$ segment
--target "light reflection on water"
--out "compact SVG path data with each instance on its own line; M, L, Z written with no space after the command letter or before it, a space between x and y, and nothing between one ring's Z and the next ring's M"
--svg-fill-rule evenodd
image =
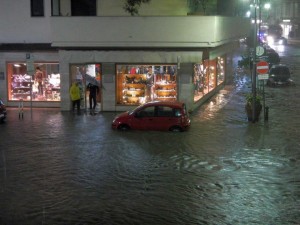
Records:
M248 79L238 76L233 86L228 86L206 104L191 115L192 125L190 131L182 133L154 132L115 132L110 129L110 122L116 113L105 113L95 116L83 115L79 116L52 110L34 111L32 120L27 117L22 121L14 118L16 111L10 109L8 122L1 125L0 160L0 224L153 224L298 224L300 220L300 185L299 120L297 109L300 104L298 88L273 89L267 88L267 103L270 108L269 122L265 122L263 118L256 124L249 123L244 112L244 95L248 90ZM299 84L299 78L295 76L295 81Z

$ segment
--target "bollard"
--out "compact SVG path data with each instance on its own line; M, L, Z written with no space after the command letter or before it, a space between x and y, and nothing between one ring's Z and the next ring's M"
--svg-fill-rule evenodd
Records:
M19 106L19 119L23 118L22 119L24 118L23 103L23 99L20 99Z
M267 105L265 108L265 121L268 121L268 119L269 107Z

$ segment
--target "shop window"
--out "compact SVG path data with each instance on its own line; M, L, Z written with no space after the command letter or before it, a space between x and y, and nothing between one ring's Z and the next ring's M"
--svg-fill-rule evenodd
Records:
M88 106L89 102L89 92L88 85L90 84L98 86L100 90L102 85L101 80L101 64L72 64L70 67L71 82L77 82L79 86L81 93L81 108L85 110ZM96 102L99 103L101 102L101 91L99 91L96 97Z
M225 61L223 57L218 57L217 60L217 85L222 84L225 80L225 65L224 61Z
M216 88L217 84L217 75L216 77L217 71L216 64L216 60L204 60L203 63L194 65L194 75L193 79L194 87L194 100L195 102L199 100L205 95L209 93L211 91Z
M147 102L155 100L162 100L160 101L169 100L173 101L177 99L177 88L176 75L177 69L176 65L117 65L117 73L116 92L117 104L124 105L138 105Z
M207 72L208 68L206 67L204 63L200 64L195 64L194 67L194 75L193 79L194 89L194 101L198 101L200 99L206 94L208 93L207 79L208 81Z
M97 7L96 4L96 0L71 0L71 8L72 16L96 16L96 11Z
M43 17L44 15L44 0L31 0L31 16L34 17Z
M8 100L12 101L17 100L23 99L25 101L61 101L60 90L60 84L59 63L34 63L35 70L35 74L31 76L27 74L27 70L26 63L14 62L16 63L7 63L8 87Z
M217 75L216 68L216 60L209 60L209 65L208 69L209 67L208 74L208 92L209 92L216 88L217 84L217 78L216 73Z

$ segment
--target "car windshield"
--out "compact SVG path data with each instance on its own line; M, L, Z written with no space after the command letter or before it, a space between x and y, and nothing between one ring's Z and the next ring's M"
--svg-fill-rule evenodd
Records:
M134 112L140 108L142 107L140 106L136 108L135 108L132 110L128 111L129 116L130 115L134 113Z

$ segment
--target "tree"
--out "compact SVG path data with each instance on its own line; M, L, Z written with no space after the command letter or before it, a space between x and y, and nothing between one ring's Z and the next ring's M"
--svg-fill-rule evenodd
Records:
M197 12L201 11L202 8L203 13L206 14L206 11L208 0L188 0L188 7L190 8L191 12Z
M138 9L142 3L148 3L152 0L126 0L124 5L123 8L126 12L130 13L131 16L134 16L139 14L138 11Z
M201 13L204 15L215 15L217 12L217 0L187 0L187 3L191 14L194 14Z

